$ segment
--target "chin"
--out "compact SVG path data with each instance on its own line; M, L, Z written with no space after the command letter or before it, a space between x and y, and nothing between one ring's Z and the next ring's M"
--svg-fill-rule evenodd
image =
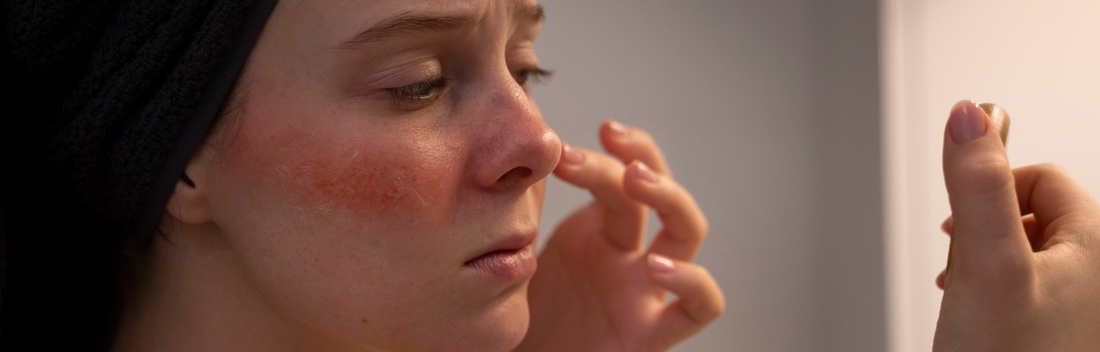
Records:
M446 350L477 351L512 351L520 344L527 332L530 320L527 298L527 284L525 281L519 289L513 290L502 297L491 306L471 324L466 324L462 346L454 346Z

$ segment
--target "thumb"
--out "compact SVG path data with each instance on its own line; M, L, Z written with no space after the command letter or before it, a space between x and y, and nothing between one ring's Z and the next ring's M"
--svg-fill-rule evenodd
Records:
M1021 221L1021 215L1016 195L1014 177L1009 165L1003 142L988 116L974 102L962 101L953 106L945 131L943 153L943 170L954 222L954 229L948 267L950 271L957 271L967 277L999 277L995 273L1013 269L1013 265L1027 264L1031 252Z

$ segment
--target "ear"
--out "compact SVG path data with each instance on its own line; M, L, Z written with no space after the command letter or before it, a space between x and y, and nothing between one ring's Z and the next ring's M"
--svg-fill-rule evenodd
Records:
M213 220L211 208L208 197L210 190L209 180L207 176L211 161L208 155L208 149L204 144L191 159L185 169L184 174L180 176L166 205L166 210L168 214L177 220L185 224L201 224Z

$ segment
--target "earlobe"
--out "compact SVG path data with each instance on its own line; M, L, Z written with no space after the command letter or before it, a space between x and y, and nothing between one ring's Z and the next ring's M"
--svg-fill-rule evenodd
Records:
M202 176L206 160L197 154L188 165L183 175L178 179L172 194L166 205L166 212L180 222L187 224L199 224L212 221L212 215L208 196L208 184Z

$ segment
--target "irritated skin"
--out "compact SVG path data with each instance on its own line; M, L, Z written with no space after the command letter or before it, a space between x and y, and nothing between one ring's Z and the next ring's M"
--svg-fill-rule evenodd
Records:
M465 264L507 236L537 232L545 178L559 161L561 144L515 76L519 70L538 67L531 45L541 25L516 16L520 9L535 3L515 0L452 1L322 1L281 1L268 20L237 84L245 93L224 136L227 143L208 143L194 156L186 171L191 185L181 181L168 204L164 226L167 237L157 240L148 285L129 307L116 350L166 351L189 350L507 351L519 344L529 326L526 293L529 276L506 282L491 280ZM440 32L399 33L352 49L342 44L367 28L402 13L469 18L474 25ZM445 88L433 90L431 99L395 100L389 90L427 80L438 74L450 79Z
M230 174L240 176L241 180L263 186L281 188L291 194L295 204L307 211L349 211L376 218L393 217L422 220L428 208L447 204L436 201L447 191L452 191L458 186L453 178L449 184L444 184L443 173L464 167L454 157L458 148L465 148L439 136L430 136L417 125L394 123L391 127L387 120L378 125L356 126L352 123L349 130L337 128L327 131L304 131L293 126L280 128L266 125L261 121L245 121L230 153L230 161L225 167ZM278 100L262 98L269 88L258 82L251 93L259 100ZM276 112L256 114L269 117ZM245 107L262 111L265 107ZM309 116L309 112L303 112L298 116ZM447 214L446 208L437 214Z

